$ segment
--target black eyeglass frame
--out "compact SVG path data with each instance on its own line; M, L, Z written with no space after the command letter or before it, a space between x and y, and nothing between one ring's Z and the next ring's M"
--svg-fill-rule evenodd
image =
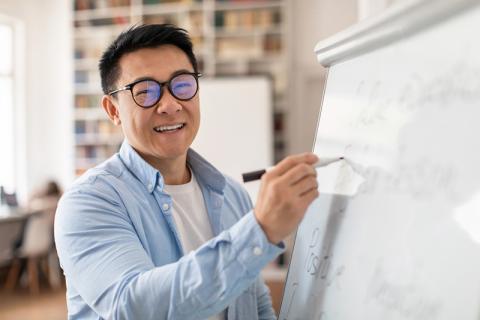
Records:
M198 91L199 87L198 80L204 74L195 72L182 72L175 74L168 80L164 82L160 82L152 78L148 78L140 79L128 84L123 87L112 91L107 94L110 96L121 91L130 90L132 98L136 104L140 107L145 109L150 108L154 106L159 102L163 95L163 87L166 86L171 95L177 99L181 101L188 101L194 98ZM148 106L144 106L139 104L136 100L133 93L133 87L137 84L146 81L150 81L154 82L158 84L160 88L160 94L158 98L155 102ZM194 93L191 98L187 99L178 98L173 92L171 85L171 81L175 78L182 75L191 75L195 78L196 82L196 89Z

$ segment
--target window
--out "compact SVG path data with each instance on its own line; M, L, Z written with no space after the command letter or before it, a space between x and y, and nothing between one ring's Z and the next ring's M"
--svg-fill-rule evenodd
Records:
M0 20L0 110L0 185L5 186L7 190L12 190L16 187L15 182L15 134L14 95L14 77L13 62L14 39L13 28L11 25Z

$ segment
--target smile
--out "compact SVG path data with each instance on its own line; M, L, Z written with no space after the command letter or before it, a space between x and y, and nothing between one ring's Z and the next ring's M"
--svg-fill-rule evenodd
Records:
M159 126L154 128L155 131L161 133L165 132L169 132L182 129L185 125L185 123L181 123L179 124L167 125Z

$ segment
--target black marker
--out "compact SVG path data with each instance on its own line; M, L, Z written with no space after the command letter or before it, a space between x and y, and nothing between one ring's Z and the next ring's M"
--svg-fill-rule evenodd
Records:
M266 172L266 169L261 169L263 170L259 170L242 174L243 180L244 182L248 182L260 179ZM344 157L338 157L334 158L323 158L319 160L312 166L316 168L323 167L324 167L336 162L344 159Z

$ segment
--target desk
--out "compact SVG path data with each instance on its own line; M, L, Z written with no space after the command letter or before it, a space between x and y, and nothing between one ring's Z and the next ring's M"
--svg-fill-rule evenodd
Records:
M31 216L40 212L41 211L35 210L33 210L21 207L13 207L3 206L4 205L0 206L0 223L12 222L14 221L25 220L29 218Z

